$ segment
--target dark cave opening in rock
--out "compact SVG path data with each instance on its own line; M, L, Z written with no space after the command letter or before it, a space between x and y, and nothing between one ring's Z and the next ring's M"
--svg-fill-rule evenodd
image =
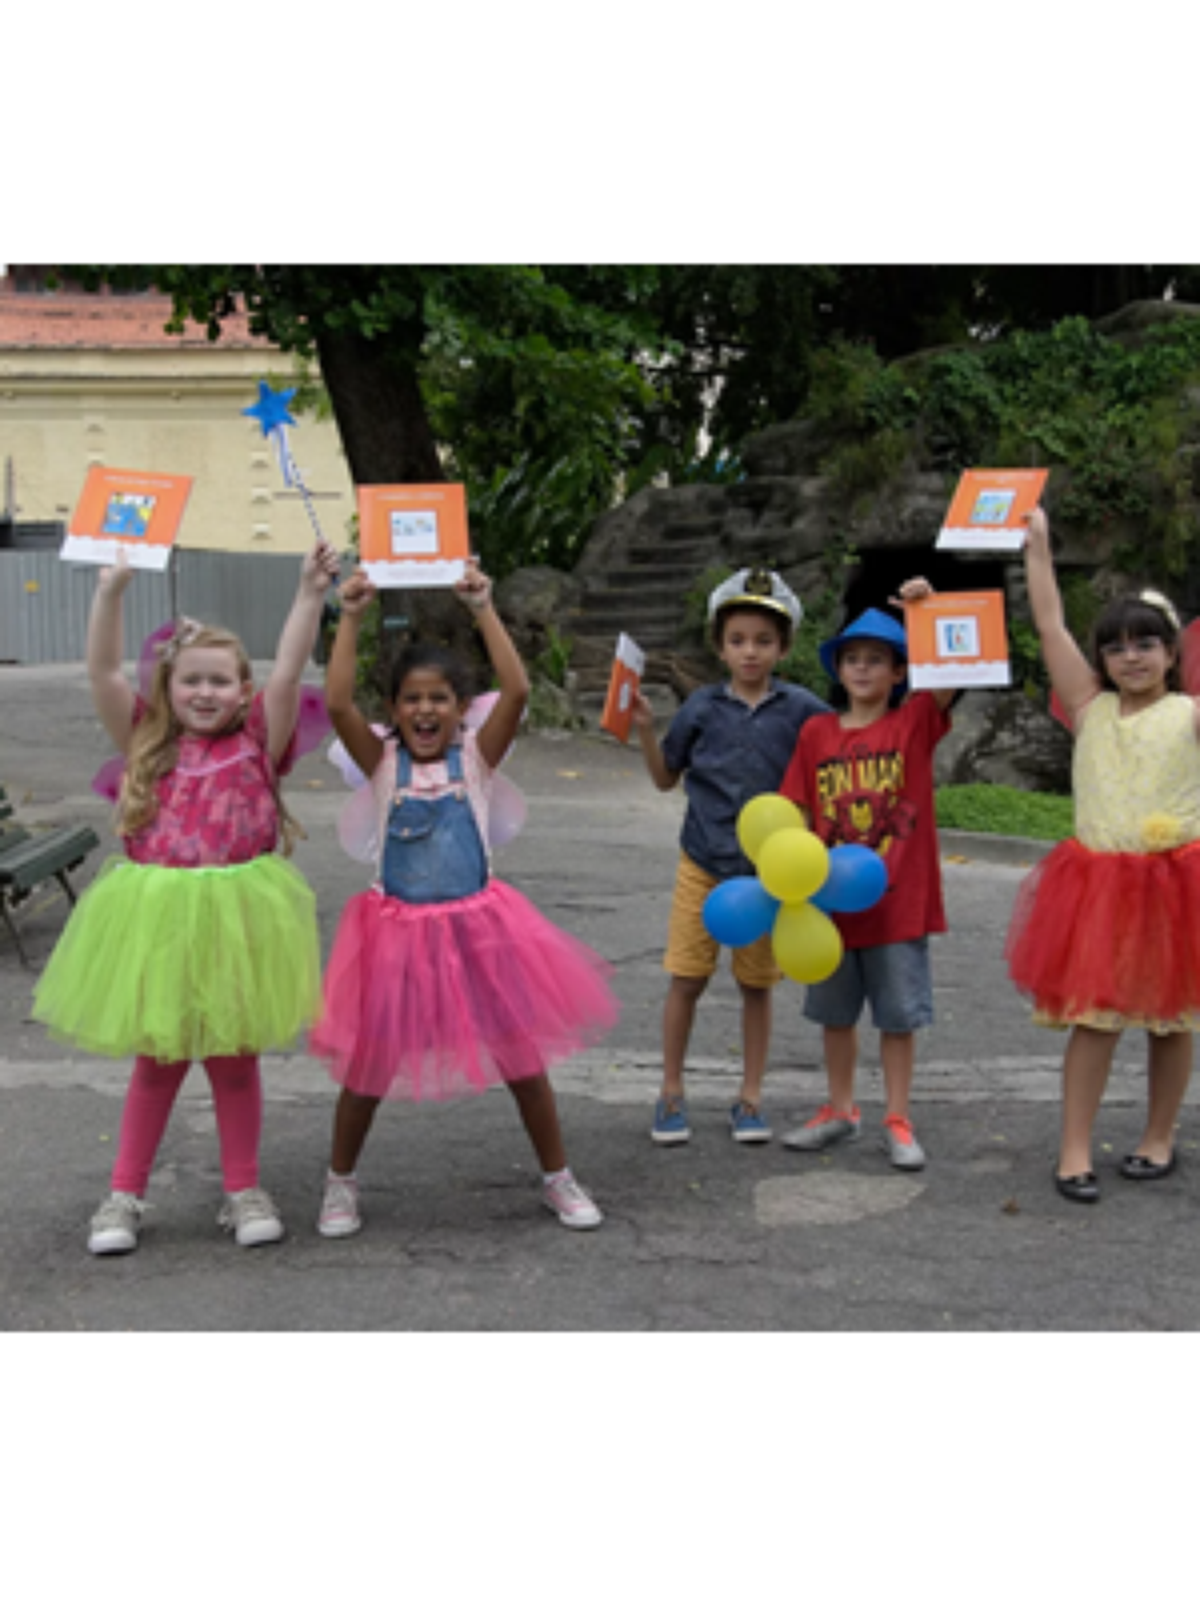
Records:
M1007 558L999 554L987 559L972 554L968 560L956 553L928 547L903 546L862 550L848 578L844 593L844 623L848 623L870 607L886 610L904 580L924 576L938 592L969 592L1004 589Z

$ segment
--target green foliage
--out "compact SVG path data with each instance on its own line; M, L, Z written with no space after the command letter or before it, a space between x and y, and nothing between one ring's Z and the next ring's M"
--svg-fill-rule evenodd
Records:
M1085 532L1100 533L1116 525L1137 527L1137 544L1123 552L1130 565L1156 565L1169 575L1184 572L1200 537L1196 492L1182 424L1184 388L1200 379L1200 319L1181 319L1152 327L1136 346L1104 335L1083 318L1074 316L1043 332L1024 331L886 366L872 350L834 343L816 359L809 412L831 440L825 466L832 488L849 502L880 487L916 445L926 464L945 472L950 484L964 468L981 464L1066 467L1067 486L1055 509L1063 521Z
M560 634L551 624L547 630L547 644L534 660L535 671L556 687L562 688L566 686L573 646L573 640Z
M992 783L940 787L936 793L936 821L941 828L1058 842L1073 834L1073 803L1071 797L1031 792Z

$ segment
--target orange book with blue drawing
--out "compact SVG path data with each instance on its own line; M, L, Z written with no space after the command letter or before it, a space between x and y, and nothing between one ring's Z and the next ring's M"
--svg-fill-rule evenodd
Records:
M964 473L960 479L936 543L936 548L956 550L1019 551L1024 546L1026 527L1025 518L1039 503L1048 475L1048 469L973 469Z

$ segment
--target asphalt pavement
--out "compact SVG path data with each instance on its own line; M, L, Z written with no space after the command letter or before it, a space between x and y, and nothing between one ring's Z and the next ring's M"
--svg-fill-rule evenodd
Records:
M691 1145L661 1150L649 1138L665 977L660 969L683 798L653 790L637 753L600 736L523 734L506 769L529 800L526 830L497 857L497 871L612 963L622 1017L607 1041L555 1072L571 1164L606 1213L600 1230L572 1234L538 1204L536 1167L506 1091L444 1106L384 1106L359 1167L366 1227L351 1240L324 1240L314 1231L336 1089L304 1050L267 1058L262 1174L289 1227L281 1245L242 1251L215 1227L221 1186L213 1115L203 1072L193 1069L159 1155L141 1247L129 1257L93 1259L86 1250L87 1220L106 1191L129 1065L65 1051L28 1018L34 980L0 927L0 1328L7 1330L929 1331L1194 1329L1200 1325L1200 1283L1193 1268L1200 1183L1200 1126L1193 1089L1181 1120L1179 1173L1168 1182L1122 1182L1116 1166L1138 1137L1144 1097L1144 1042L1124 1038L1098 1124L1102 1202L1093 1208L1065 1204L1052 1188L1061 1038L1033 1027L1003 968L1003 937L1017 886L1044 846L960 835L942 838L950 933L933 944L937 1024L920 1037L913 1120L930 1161L918 1175L892 1171L876 1144L882 1100L875 1035L866 1031L861 1075L864 1139L832 1155L790 1153L777 1138L822 1100L818 1031L801 1018L798 986L781 985L764 1108L778 1137L765 1148L734 1145L723 1120L738 1083L740 1007L726 965L701 1004L690 1063ZM114 844L108 807L87 786L108 752L80 667L0 668L0 775L26 824L91 820L106 842L81 877L85 883ZM342 906L367 876L336 844L336 817L347 792L321 752L311 754L288 781L289 802L309 833L294 858L315 887L326 953ZM21 915L33 958L44 962L66 918L64 897L50 888Z

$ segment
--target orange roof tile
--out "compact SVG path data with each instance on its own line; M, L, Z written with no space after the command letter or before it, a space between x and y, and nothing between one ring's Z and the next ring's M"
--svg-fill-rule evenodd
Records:
M163 332L172 307L169 296L153 294L125 296L62 291L54 294L0 294L0 348L108 349L210 347L205 327L189 322L185 332L176 336ZM246 313L238 312L224 320L218 347L272 349L270 340L250 334Z

